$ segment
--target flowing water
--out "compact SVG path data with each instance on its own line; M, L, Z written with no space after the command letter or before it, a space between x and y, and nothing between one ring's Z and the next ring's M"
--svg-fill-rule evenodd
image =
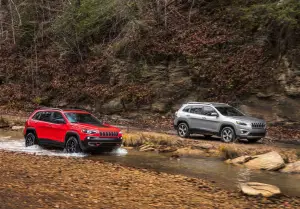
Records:
M24 145L24 141L19 135L13 136L6 133L6 137L1 134L0 139L0 150L4 150L18 152L25 152L30 154L54 156L79 157L97 161L98 160L102 160L123 165L149 169L159 172L165 172L175 174L180 174L192 177L197 177L206 179L214 182L219 186L224 188L236 190L239 182L254 181L275 185L279 187L285 195L300 196L300 175L295 175L283 174L275 172L271 172L252 170L243 167L239 167L226 164L219 159L213 158L197 158L185 157L178 159L173 159L167 154L159 154L151 152L141 152L133 150L128 150L121 148L109 153L104 153L100 155L80 154L66 154L63 150L51 149L46 149L39 146L25 147Z

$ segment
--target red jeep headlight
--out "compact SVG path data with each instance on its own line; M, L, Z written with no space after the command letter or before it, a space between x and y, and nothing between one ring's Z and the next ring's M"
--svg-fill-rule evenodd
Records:
M83 129L82 132L88 134L98 134L99 132L100 131L94 130Z

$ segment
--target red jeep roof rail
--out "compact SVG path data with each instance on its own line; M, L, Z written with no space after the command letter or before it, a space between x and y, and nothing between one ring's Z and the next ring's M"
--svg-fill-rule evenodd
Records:
M71 110L76 111L76 110L79 111L84 111L89 112L92 110L89 110L82 108L74 106L70 106L70 107L63 108L63 111L73 111Z
M45 107L41 107L37 109L39 110L48 109L52 110L56 110L63 111L63 110L59 108Z

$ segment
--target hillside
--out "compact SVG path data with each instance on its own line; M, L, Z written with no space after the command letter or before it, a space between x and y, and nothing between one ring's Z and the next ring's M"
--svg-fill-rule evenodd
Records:
M188 101L212 101L229 102L252 114L259 115L272 122L300 122L300 46L299 33L300 3L296 0L172 0L105 0L101 1L85 0L53 0L49 1L39 0L7 0L1 1L0 14L0 106L5 109L19 109L30 111L39 105L63 107L73 105L93 110L94 112L127 115L133 113L171 115L181 103Z

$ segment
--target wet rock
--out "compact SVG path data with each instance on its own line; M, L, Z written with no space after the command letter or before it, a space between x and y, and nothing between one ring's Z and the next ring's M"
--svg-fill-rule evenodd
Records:
M253 159L252 159L245 163L245 165L249 168L254 169L258 169L272 171L276 171L284 167L285 165L284 161L280 155L277 152L273 151L265 154L253 156Z
M177 148L171 147L162 147L158 149L159 154L160 153L165 153L174 152L178 149Z
M279 188L273 185L266 184L255 182L250 182L246 183L240 183L239 186L242 192L247 195L256 196L261 195L265 197L270 197L276 195L281 194L281 192Z
M12 126L12 128L11 129L15 131L22 130L24 129L24 126Z
M281 170L280 171L284 173L300 173L300 161L296 161L298 162L288 164Z
M206 150L214 148L213 147L213 145L209 144L196 144L198 145L194 145L193 148L196 149L205 149Z
M147 145L140 147L139 151L146 152L154 151L156 149L152 146L150 145Z
M242 156L234 159L230 159L226 161L226 163L233 164L243 164L247 162L252 159L254 158L250 156Z

